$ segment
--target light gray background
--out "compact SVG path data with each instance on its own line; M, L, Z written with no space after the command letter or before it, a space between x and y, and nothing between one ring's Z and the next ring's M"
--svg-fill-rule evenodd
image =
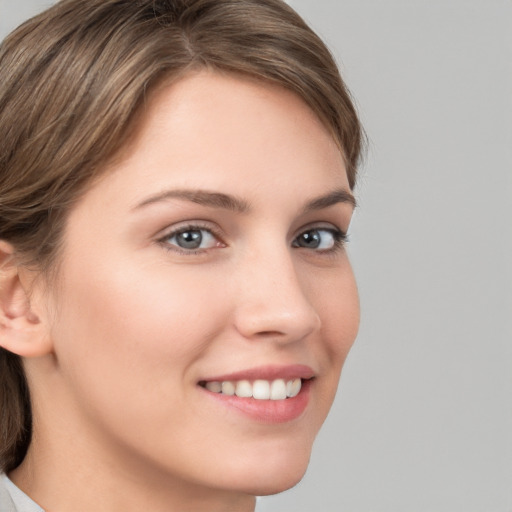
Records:
M293 0L289 1L327 41L339 61L344 76L356 98L371 144L358 193L361 206L352 225L351 253L360 288L363 317L360 336L346 364L338 396L332 412L317 441L308 474L298 487L281 495L260 499L259 512L512 512L512 502L512 202L512 0ZM25 18L49 4L49 0L0 0L0 36Z

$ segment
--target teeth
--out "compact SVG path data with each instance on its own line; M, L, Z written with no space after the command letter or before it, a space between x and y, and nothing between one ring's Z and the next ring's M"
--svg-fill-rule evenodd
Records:
M286 399L287 395L286 390L286 384L284 380L279 379L272 382L270 386L270 400L282 400Z
M234 395L235 393L235 386L232 382L228 381L224 381L221 385L221 390L223 394L228 395Z
M263 380L256 380L253 384L253 398L260 400L270 400L270 382Z
M252 397L253 390L252 386L249 381L244 380L242 381L237 382L236 387L235 394L239 397Z
M287 396L292 397L293 397L297 396L301 389L301 380L299 379L295 379L295 380L287 382Z
M302 383L301 378L291 380L277 379L273 381L261 380L255 380L252 384L249 380L234 381L225 381L221 382L215 381L209 381L205 383L205 387L211 392L220 393L231 396L235 395L244 398L253 398L259 400L283 400L287 398L292 398L298 395L301 389Z
M222 385L220 382L210 381L206 383L205 387L210 391L216 393L220 393L222 390Z

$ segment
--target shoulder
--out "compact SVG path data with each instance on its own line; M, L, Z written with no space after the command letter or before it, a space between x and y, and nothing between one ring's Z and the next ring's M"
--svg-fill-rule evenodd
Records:
M9 492L6 486L7 480L5 474L0 474L0 510L3 512L17 512L16 508Z
M25 494L4 474L0 474L0 512L45 512Z

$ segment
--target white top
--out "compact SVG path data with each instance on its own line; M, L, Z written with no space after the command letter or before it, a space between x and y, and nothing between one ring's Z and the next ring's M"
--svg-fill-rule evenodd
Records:
M44 510L32 500L11 481L5 474L0 474L0 508L1 512L44 512Z

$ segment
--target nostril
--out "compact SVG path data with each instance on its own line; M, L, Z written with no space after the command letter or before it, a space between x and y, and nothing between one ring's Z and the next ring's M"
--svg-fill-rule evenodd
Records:
M284 333L279 331L260 331L262 332L258 332L255 334L261 337L268 337L266 338L275 337L279 337L284 336Z

